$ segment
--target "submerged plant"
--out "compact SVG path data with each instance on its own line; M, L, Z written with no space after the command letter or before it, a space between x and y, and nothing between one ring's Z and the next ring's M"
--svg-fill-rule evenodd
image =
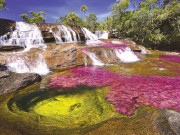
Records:
M180 63L180 57L176 56L160 56L159 58L162 60L167 60L168 61Z
M57 75L53 75L50 82L49 87L59 87L66 88L75 87L79 85L93 86L100 87L109 86L110 90L108 94L107 93L107 98L110 102L114 104L116 108L116 110L124 114L131 115L135 109L141 105L151 105L162 109L167 108L175 109L180 110L180 83L180 76L171 77L163 76L140 76L134 75L128 76L115 73L108 70L101 69L90 67L82 67L80 68L75 68L69 69L72 73L72 75L64 74Z

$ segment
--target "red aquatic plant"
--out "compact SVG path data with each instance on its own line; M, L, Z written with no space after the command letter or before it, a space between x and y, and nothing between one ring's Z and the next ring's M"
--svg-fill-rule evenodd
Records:
M178 56L161 56L159 57L161 60L165 60L175 62L180 63L180 57Z
M116 110L124 114L131 115L135 109L141 105L151 105L162 109L167 108L175 109L176 110L180 110L180 76L171 77L163 76L138 76L134 75L128 76L115 73L108 70L90 67L83 67L77 68L68 69L74 74L70 75L66 74L53 75L50 82L49 87L59 87L66 88L75 87L79 85L93 86L98 87L102 87L107 86L111 89L107 95L107 99L114 104L116 108Z

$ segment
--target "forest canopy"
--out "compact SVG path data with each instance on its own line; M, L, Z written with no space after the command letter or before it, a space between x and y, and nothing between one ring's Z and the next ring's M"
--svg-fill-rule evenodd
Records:
M121 38L130 38L140 44L142 44L146 46L147 47L151 47L155 44L155 47L166 45L170 45L176 47L180 44L180 2L177 0L166 0L162 1L158 0L141 0L138 4L138 6L136 3L132 3L134 7L135 8L131 11L127 11L129 4L130 6L130 1L128 0L122 0L118 3L116 3L112 6L111 25L109 26L112 30L116 30L118 33L118 37ZM163 47L167 47L169 46L165 46Z

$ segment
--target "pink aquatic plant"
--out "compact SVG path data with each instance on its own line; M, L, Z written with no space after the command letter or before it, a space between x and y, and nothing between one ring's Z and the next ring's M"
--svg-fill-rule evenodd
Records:
M175 62L180 63L180 57L178 56L161 56L159 57L161 60L165 60Z
M115 105L117 111L121 112L123 114L131 115L134 111L137 108L141 105L151 105L155 107L162 108L160 109L169 108L174 109L180 111L180 76L171 77L163 76L142 76L132 75L130 76L118 74L107 70L91 67L83 67L79 68L75 68L69 69L72 73L72 75L65 74L53 75L51 81L49 85L51 87L59 87L66 88L75 87L79 85L93 86L98 87L102 87L107 86L111 89L107 95L108 100Z

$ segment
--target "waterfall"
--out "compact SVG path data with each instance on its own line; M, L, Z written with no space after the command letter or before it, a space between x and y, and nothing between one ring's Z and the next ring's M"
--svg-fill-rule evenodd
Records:
M37 26L36 24L30 24L22 22L16 22L16 27L14 31L13 32L9 32L6 34L0 37L0 45L10 46L11 45L22 46L26 48L26 50L29 50L31 48L37 48L41 47L46 48L46 46L42 37L41 32Z
M49 33L50 31L53 35L55 39L56 43L62 43L63 42L61 38L54 32L53 33L52 28L49 28Z
M88 64L87 60L87 56L84 56L84 65L87 66Z
M73 37L73 41L75 42L78 41L76 35L76 34L72 29L70 26L69 29L72 33Z
M91 60L92 60L92 64L97 66L101 66L105 65L105 64L101 62L101 61L94 53L90 52L88 52L90 51L86 49L82 49L83 52L88 55Z
M100 31L96 31L95 34L99 39L108 39L108 36L109 32L108 31L98 30Z
M86 40L93 40L91 41L96 40L98 40L98 38L95 34L91 33L88 29L84 28L81 28L85 36Z
M103 50L103 54L105 57L108 64L109 62L110 61L108 56L106 50Z
M150 53L150 51L149 51L143 46L139 46L140 50L141 48L141 53L144 54Z
M126 49L117 49L119 48L115 49L115 53L117 57L122 61L120 62L128 63L135 62L139 60L137 56L133 53L129 47L124 48Z
M13 72L22 73L37 73L41 75L45 75L50 72L49 71L49 70L43 57L43 55L37 53L35 54L27 54L23 53L19 54L16 53L14 54L4 56L6 57L6 61L8 69Z

